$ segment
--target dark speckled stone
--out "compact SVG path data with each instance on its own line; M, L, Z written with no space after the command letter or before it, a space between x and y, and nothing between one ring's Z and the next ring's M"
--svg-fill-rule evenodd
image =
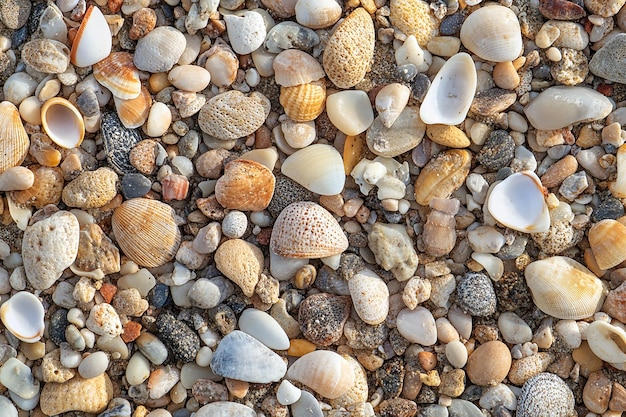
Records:
M137 172L135 168L130 164L129 155L132 148L141 141L141 137L135 129L127 129L121 122L116 113L108 112L103 115L101 125L104 142L105 153L110 166L119 174L123 174Z
M494 130L487 139L477 156L478 161L490 171L497 171L502 168L508 166L514 157L515 143L507 131L501 130Z
M175 318L171 312L166 310L159 315L156 322L156 326L159 338L172 352L175 358L185 363L191 362L195 359L196 355L200 348L200 341L198 336L187 324Z
M152 182L148 178L143 175L139 173L128 173L122 178L121 185L121 189L123 194L126 199L141 197L147 194L151 189Z
M157 283L150 291L148 295L148 300L151 305L158 309L163 308L167 303L170 292L168 286L162 283Z
M450 36L459 35L461 27L464 21L464 15L460 12L458 12L446 17L442 20L440 25L439 30L441 36Z
M617 219L624 215L624 207L621 202L610 195L610 194L606 193L602 195L601 194L599 203L595 207L592 216L592 221L597 222L606 219Z
M298 322L303 335L310 341L319 346L328 346L337 341L343 334L343 327L349 316L352 302L350 298L346 296L337 296L325 293L311 295L302 302L299 307Z
M66 341L65 330L69 324L67 318L68 310L64 309L59 309L53 313L52 318L51 316L48 332L50 338L57 346Z

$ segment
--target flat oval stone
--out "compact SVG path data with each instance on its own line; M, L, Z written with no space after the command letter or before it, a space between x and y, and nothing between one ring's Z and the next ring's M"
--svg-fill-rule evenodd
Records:
M103 352L99 351L91 354L82 360L78 368L78 371L81 377L88 379L96 377L105 372L109 364L109 360L107 355Z
M589 64L589 70L595 75L614 82L622 83L626 83L626 34L622 33L613 37L601 48L594 54Z
M289 338L285 332L274 318L268 314L262 311L252 308L243 311L239 320L239 328L246 333L252 336L271 349L280 350L285 350L289 348L290 344Z
M437 333L435 320L429 310L420 306L413 310L406 308L400 311L397 318L397 328L402 336L411 342L420 344L426 346L430 346L435 344L437 340Z
M218 401L206 405L197 410L194 414L195 417L230 417L234 416L241 417L256 417L256 412L252 409L242 404L232 402Z
M316 398L312 394L307 391L303 390L301 394L300 399L291 405L292 417L323 417L324 415L320 405Z
M483 415L479 408L472 403L468 401L460 399L453 399L452 404L448 407L449 417L483 417Z

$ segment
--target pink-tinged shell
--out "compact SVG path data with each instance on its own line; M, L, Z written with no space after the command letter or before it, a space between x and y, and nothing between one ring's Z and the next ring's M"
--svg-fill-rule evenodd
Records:
M277 84L284 87L290 87L303 84L307 84L313 81L317 81L325 76L324 70L319 62L310 55L303 51L295 49L289 49L283 51L274 58L273 67L275 74L275 79Z
M130 129L142 126L147 120L150 110L152 102L152 97L149 91L145 87L141 87L140 93L136 98L125 100L114 96L114 101L117 113L120 120L125 127Z
M273 252L284 257L297 258L322 258L340 254L348 248L348 241L340 225L328 211L316 203L305 201L289 204L279 215L273 227L270 243L270 247Z
M340 355L334 352L325 350L318 350L307 354L295 361L287 371L287 377L302 383L315 391L322 396L331 399L337 398L345 393L353 387L355 378L354 370L351 364Z
M189 182L185 176L177 174L170 174L161 180L162 190L162 194L164 201L177 200L184 200L187 195L189 186Z
M29 139L21 120L18 109L11 103L7 101L0 102L0 174L7 169L21 164L28 153L29 145Z
M97 81L105 87L108 88L115 97L126 100L135 98L139 96L141 92L141 81L139 77L139 72L133 62L133 55L127 52L114 52L101 61L93 65L93 73Z
M604 270L612 268L626 260L626 226L616 220L610 219L604 219L592 226L589 230L588 235L589 243L595 259L599 267Z

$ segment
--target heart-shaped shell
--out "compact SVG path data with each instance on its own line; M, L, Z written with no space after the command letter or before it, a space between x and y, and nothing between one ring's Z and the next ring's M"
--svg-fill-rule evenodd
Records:
M302 84L290 87L281 87L279 100L284 109L285 113L293 120L297 122L307 122L315 119L324 111L326 96L326 86L324 80L319 80L306 84Z
M353 366L340 355L334 352L325 350L320 350L308 353L296 360L287 371L287 377L302 383L315 391L322 396L331 399L337 398L345 393L353 387L355 378Z
M73 42L70 54L70 60L75 66L82 67L86 67L94 64L105 58L110 54L112 45L112 36L107 22L104 16L98 7L92 5L87 9Z
M587 327L585 332L589 347L596 356L606 362L624 365L626 362L626 332L620 327L601 321L595 321Z
M275 184L275 178L273 174L266 166L254 161L241 159L237 159L226 164L224 171L224 175L217 180L215 187L215 194L218 201L225 208L247 211L260 211L268 207L273 195Z
M129 129L137 128L143 125L147 120L152 102L152 97L149 91L145 87L141 87L139 95L132 99L121 99L114 96L114 101L118 117L124 126Z
M589 242L595 259L599 267L604 270L612 268L617 265L626 260L626 226L616 220L610 219L605 219L593 225L589 230L588 235Z
M0 174L7 169L21 164L28 153L29 147L29 139L21 120L18 109L10 102L4 101L0 103Z
M139 72L133 62L133 55L127 52L114 52L101 61L93 65L93 73L97 81L105 87L108 88L115 97L126 100L136 98L141 93L141 81L139 77Z
M7 329L16 337L20 340L29 343L33 343L39 340L43 334L45 326L44 321L44 309L40 300L34 295L25 291L21 291L10 297L0 308L0 318Z
M285 87L290 87L302 84L306 84L323 78L325 74L321 64L315 58L303 51L296 49L287 49L278 54L274 59L272 64L275 74L275 78L276 84Z
M607 292L601 281L590 270L574 260L563 256L556 256L533 262L526 267L525 276L527 284L530 289L534 303L545 313L560 319L572 319L576 320L589 317L600 310Z
M461 28L460 35L461 41L466 48L484 60L496 62L512 61L520 55L523 46L519 22L514 12L509 8L498 5L492 5L483 7L475 11L466 18Z
M42 125L45 131L52 141L64 148L69 149L74 148L80 145L84 137L85 129L83 118L81 114L75 106L65 98L59 97L55 97L46 101L41 108L41 115Z
M343 161L338 151L333 146L322 144L313 144L299 150L292 154L286 159L281 167L281 172L304 187L311 191L321 195L333 195L338 194L342 191L345 184L345 175Z
M148 267L156 267L172 260L178 249L181 239L181 233L175 221L173 208L159 201L139 198L126 201L115 210L112 217L111 223L117 242L124 254L137 264Z
M273 227L270 243L270 247L273 252L284 257L297 258L323 258L339 254L345 251L348 246L348 241L337 221L327 210L315 203L306 201L289 204L278 216Z

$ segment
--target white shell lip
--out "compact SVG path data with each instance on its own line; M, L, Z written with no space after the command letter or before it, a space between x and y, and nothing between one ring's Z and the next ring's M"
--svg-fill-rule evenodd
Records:
M511 175L493 187L487 199L487 210L498 222L510 228L521 232L530 233L548 232L550 225L549 211L543 193L543 187L540 180L533 171L523 171Z
M437 124L456 125L461 123L466 117L476 92L477 76L474 62L468 53L460 52L449 58L436 75L428 91L420 108L420 117L425 124Z
M587 328L585 332L589 347L596 356L606 362L626 365L626 352L623 347L626 343L626 332L621 328L602 321L593 321Z
M92 5L88 9L85 14L77 33L71 48L70 59L73 64L79 67L86 67L94 64L105 58L110 54L112 46L112 36L106 20L104 16L98 7Z
M41 115L42 125L47 135L58 145L64 148L69 149L74 148L80 145L83 139L85 131L84 122L82 116L76 107L66 99L59 97L55 97L46 101L41 108Z
M43 334L45 326L44 321L44 309L40 300L34 295L25 291L21 291L10 297L10 299L0 306L0 318L7 329L20 340L29 343L37 342Z

